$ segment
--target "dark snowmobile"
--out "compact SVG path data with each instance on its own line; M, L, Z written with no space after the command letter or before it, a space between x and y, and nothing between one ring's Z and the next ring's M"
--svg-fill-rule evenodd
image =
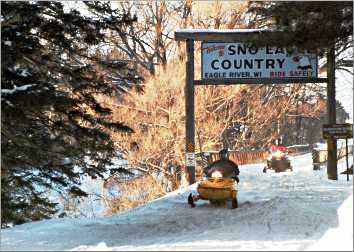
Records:
M188 198L188 203L192 206L190 207L195 207L195 201L200 200L198 199L209 200L213 204L224 203L228 200L232 200L232 208L238 208L237 193L237 185L239 181L238 174L239 176L239 169L236 163L228 159L228 151L224 149L219 152L219 160L214 161L203 170L204 175L204 179L198 183L197 188L198 195L194 195L190 194Z

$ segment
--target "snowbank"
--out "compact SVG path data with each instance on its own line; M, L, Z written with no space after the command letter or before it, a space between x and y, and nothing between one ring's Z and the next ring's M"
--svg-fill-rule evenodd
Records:
M314 251L353 251L353 195L349 196L338 209L339 225L338 227L329 229L321 239L316 243L308 248L307 250Z

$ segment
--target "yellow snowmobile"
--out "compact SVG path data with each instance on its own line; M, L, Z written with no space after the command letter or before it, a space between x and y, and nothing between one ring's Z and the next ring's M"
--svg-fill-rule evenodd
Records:
M212 163L205 168L204 171L205 176L203 180L198 183L197 188L198 195L194 195L190 194L188 198L188 203L192 206L190 207L195 207L195 201L200 200L198 199L209 200L213 204L224 203L229 200L233 201L232 202L232 208L238 208L237 193L237 187L239 180L238 178L239 172L238 166L232 161L228 159L228 153L225 149L219 152L220 159Z

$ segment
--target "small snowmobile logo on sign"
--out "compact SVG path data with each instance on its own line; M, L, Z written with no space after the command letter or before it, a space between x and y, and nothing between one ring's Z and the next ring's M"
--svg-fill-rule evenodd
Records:
M205 50L207 54L208 54L214 51L218 51L219 55L219 56L223 56L224 55L224 51L226 46L224 45L214 45L210 46L203 48L204 52Z
M312 70L311 62L309 56L305 55L299 55L294 57L291 59L299 65L297 68L302 70L306 70L310 69Z

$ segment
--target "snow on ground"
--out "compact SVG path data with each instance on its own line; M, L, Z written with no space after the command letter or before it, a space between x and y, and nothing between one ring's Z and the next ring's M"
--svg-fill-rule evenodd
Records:
M188 194L195 191L196 184L171 193L150 203L117 215L92 219L81 218L75 219L63 218L29 223L2 230L1 241L2 250L102 250L156 250L267 250L353 250L353 200L352 196L353 186L352 175L348 183L345 175L339 175L339 181L328 181L325 167L318 171L313 171L311 153L293 157L292 164L295 172L274 173L270 171L265 174L261 171L264 164L240 165L239 209L230 209L229 203L225 206L213 206L207 201L197 201L197 208L190 208L186 202ZM344 171L345 161L339 163L339 171ZM354 158L350 157L350 165Z

